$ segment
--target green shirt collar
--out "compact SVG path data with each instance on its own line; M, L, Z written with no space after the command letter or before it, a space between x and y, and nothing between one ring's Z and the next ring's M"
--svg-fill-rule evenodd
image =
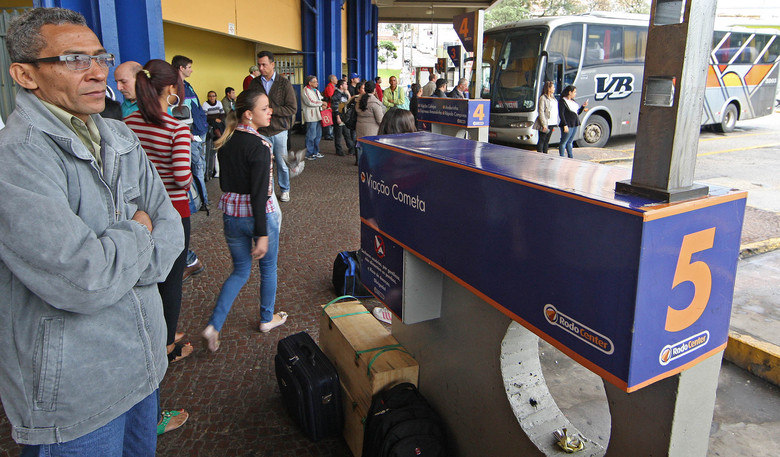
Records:
M59 107L39 99L44 106L59 120L65 125L73 131L97 161L98 166L102 171L102 162L100 152L100 145L101 137L98 129L93 119L88 115L86 123L77 117Z

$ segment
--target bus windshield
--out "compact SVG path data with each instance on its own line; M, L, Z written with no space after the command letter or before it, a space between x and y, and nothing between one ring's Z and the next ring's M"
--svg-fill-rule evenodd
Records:
M535 109L537 76L539 59L546 30L542 28L530 28L521 30L508 34L498 59L494 74L491 79L493 80L492 102L491 111L496 112L530 112Z

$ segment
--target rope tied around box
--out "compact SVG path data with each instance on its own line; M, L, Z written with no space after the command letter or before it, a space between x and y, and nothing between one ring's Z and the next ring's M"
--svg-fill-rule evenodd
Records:
M371 377L371 368L379 356L389 351L401 351L411 356L411 354L403 348L401 344L393 344L395 345L390 345L357 351L355 353L355 361L356 365L359 364L360 355L363 354L378 351L370 360L367 366L367 376ZM336 298L327 303L322 309L325 314L325 309L331 305L343 299L352 299L358 301L354 296L349 295L345 295ZM370 314L368 310L364 311L349 313L333 316L328 316L331 320L338 318L355 315Z

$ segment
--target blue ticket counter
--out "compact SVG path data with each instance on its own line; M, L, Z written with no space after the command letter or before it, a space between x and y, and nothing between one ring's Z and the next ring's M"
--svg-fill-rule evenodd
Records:
M412 254L627 393L684 370L725 348L746 194L713 187L707 197L671 204L615 194L615 182L629 178L628 170L423 132L411 134L364 138L359 180L363 254L362 277L366 286L402 320L408 321L409 307L417 304L403 302L404 252Z
M490 100L482 99L462 99L431 97L420 97L418 101L418 119L426 130L433 132L461 138L468 138L476 141L487 142L490 122Z

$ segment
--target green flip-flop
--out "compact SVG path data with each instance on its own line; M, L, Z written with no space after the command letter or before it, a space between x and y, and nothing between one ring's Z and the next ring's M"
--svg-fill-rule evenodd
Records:
M167 431L171 431L182 426L187 420L189 416L187 412L183 410L172 410L162 411L162 419L157 426L157 434L158 436L163 434ZM170 430L166 430L166 428L171 419L180 415L185 414L184 420L178 425Z

